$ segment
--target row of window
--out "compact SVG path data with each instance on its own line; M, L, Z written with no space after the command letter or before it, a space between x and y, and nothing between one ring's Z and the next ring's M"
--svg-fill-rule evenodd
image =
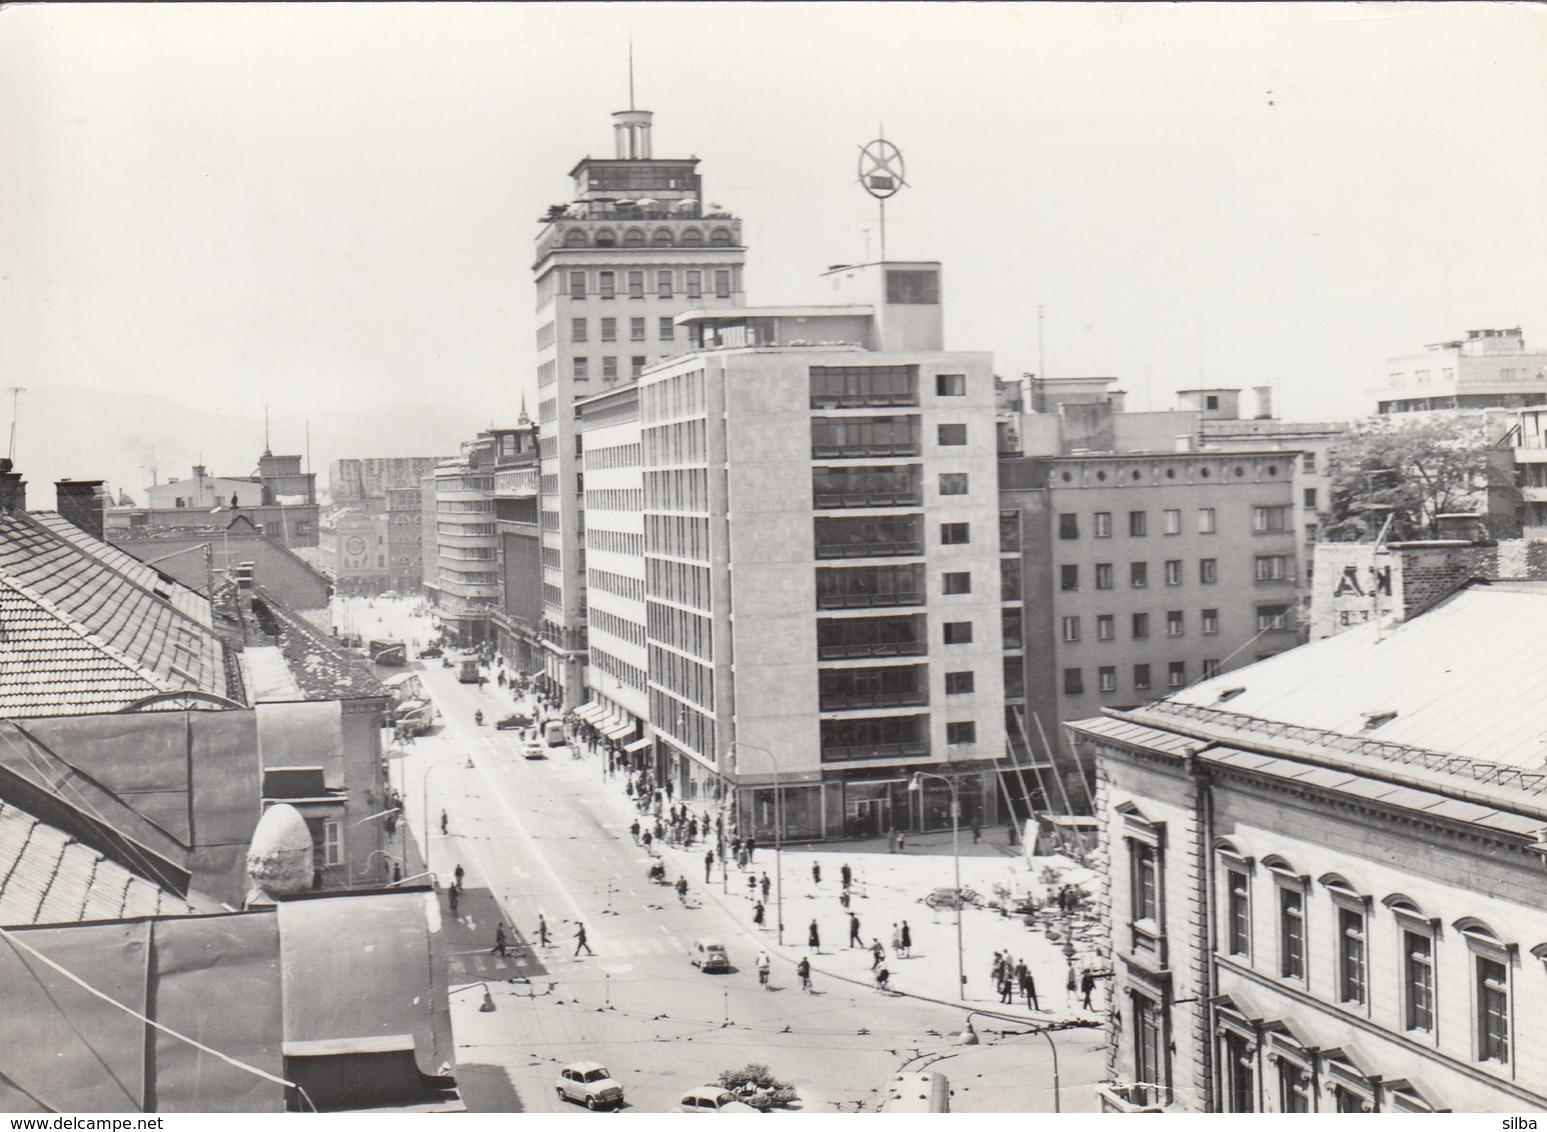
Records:
M708 510L708 473L706 468L690 468L667 471L647 471L644 475L644 488L646 504L651 511L676 511L701 513Z
M607 355L600 358L601 367L600 372L603 381L607 383L617 382L620 372L618 355ZM588 382L592 375L591 358L584 356L578 356L572 359L572 378L577 383ZM642 374L645 367L649 362L649 358L643 355L631 356L628 361L630 378L637 380Z
M1251 507L1253 531L1262 533L1288 531L1292 520L1292 508L1286 505L1260 505ZM1127 530L1129 537L1147 537L1149 532L1149 513L1143 509L1127 512ZM1059 538L1066 540L1079 539L1081 526L1079 513L1060 513L1058 517ZM1164 535L1180 535L1183 529L1182 509L1163 509L1161 513L1161 530ZM1111 538L1114 532L1113 512L1095 512L1092 516L1092 535L1096 538ZM1199 534L1217 534L1217 509L1213 507L1197 508L1196 529Z
M603 649L596 646L593 641L588 651L590 667L603 675L612 677L620 683L641 692L645 690L647 682L647 675L643 670L612 655Z
M680 293L690 300L701 299L704 294L704 271L700 269L684 269L679 280L673 270L661 269L653 271L653 292L658 298L671 299ZM594 286L586 270L570 270L568 274L569 296L572 300L584 300L593 294L604 301L618 298L618 272L611 270L595 271ZM629 270L622 273L624 292L629 299L646 298L647 274L644 270ZM716 269L711 272L712 292L715 298L731 298L733 293L733 273L731 269Z
M583 466L586 471L611 468L634 468L640 466L641 446L638 441L601 447L585 449L583 455Z
M684 228L679 239L669 227L658 227L648 234L643 227L624 227L621 238L612 228L600 228L592 235L584 227L576 226L565 231L563 242L564 248L601 247L620 247L631 248L680 246L687 247L701 247L706 245L706 237L701 229L694 227ZM729 228L717 227L710 230L707 240L707 246L726 247L734 246L734 235Z
M1258 582L1293 582L1296 576L1295 557L1287 555L1258 555L1253 558L1254 580ZM1115 563L1095 563L1093 569L1094 589L1111 590L1115 585ZM1081 567L1077 564L1060 565L1060 591L1075 592L1081 589ZM1179 586L1185 583L1185 560L1164 560L1162 577L1166 586ZM1202 558L1197 561L1197 578L1200 585L1213 585L1219 582L1218 559ZM1128 579L1130 588L1138 589L1147 588L1150 578L1147 561L1136 561L1129 564Z
M605 343L619 341L619 319L612 317L604 317L599 320L598 341ZM648 319L643 316L631 316L628 321L628 341L647 342ZM571 319L570 341L576 343L590 342L590 320L578 317ZM675 324L672 316L656 316L656 339L663 342L673 341L675 336Z
M1115 641L1116 614L1100 614L1095 617L1095 639L1099 641ZM1073 643L1082 640L1082 616L1071 615L1061 618L1061 637L1066 642ZM1150 612L1137 612L1130 615L1130 632L1132 640L1140 640L1150 638ZM1165 612L1164 630L1167 637L1179 637L1185 635L1185 611L1175 610ZM1216 635L1219 631L1219 613L1217 609L1200 610L1200 628L1203 635Z
M646 642L645 627L605 610L593 608L588 611L588 627L591 631L606 634L633 645L643 647ZM594 646L591 653L594 659L595 653Z
M585 533L585 545L587 549L639 557L643 555L643 535L632 532L622 532L599 528L588 528Z
M1065 695L1083 695L1086 690L1083 667L1072 667L1063 669L1063 690ZM1138 692L1149 691L1152 686L1152 666L1149 662L1132 665L1131 676L1131 690ZM1166 686L1173 689L1185 687L1188 681L1186 661L1171 661L1166 664ZM1118 691L1118 666L1099 666L1097 670L1097 692L1110 693ZM1201 661L1201 679L1208 679L1218 674L1221 660L1210 658Z
M921 455L919 418L915 416L891 416L887 417L812 417L812 458L915 456ZM963 446L967 444L967 428L966 423L938 423L936 430L936 446Z
M601 510L638 512L643 510L644 503L643 490L636 488L588 489L584 494L586 509L591 510Z

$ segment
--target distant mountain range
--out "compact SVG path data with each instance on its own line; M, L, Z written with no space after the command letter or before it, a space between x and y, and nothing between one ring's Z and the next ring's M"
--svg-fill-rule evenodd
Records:
M156 395L124 391L72 387L51 389L29 388L21 394L15 444L15 467L27 479L29 508L52 509L55 481L64 477L107 480L115 497L123 490L138 503L144 503L147 484L190 477L193 464L203 463L211 475L251 475L264 448L263 409L221 411ZM394 456L450 456L492 421L488 408L435 403L429 399L419 404L362 405L357 411L321 413L311 418L308 470L318 472L318 492L326 494L329 462L338 458ZM272 451L282 454L308 453L306 415L274 406L269 423ZM4 440L10 430L10 404L0 409ZM496 423L513 424L520 411L515 405Z

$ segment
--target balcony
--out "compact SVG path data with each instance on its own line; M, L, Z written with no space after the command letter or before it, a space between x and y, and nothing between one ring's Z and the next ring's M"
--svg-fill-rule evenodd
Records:
M903 391L839 394L835 393L812 394L809 407L814 410L889 407L917 407L919 403L918 391Z
M843 695L835 694L823 694L820 698L820 711L837 711L880 708L926 706L928 702L927 692L922 691L858 693Z
M825 746L821 748L822 761L833 761L909 757L928 757L930 745L926 739L906 742L865 744L850 746Z
M819 645L819 658L824 660L833 659L858 659L862 658L920 656L927 655L927 644L921 640L909 642L874 642Z
M921 443L915 439L903 441L866 443L829 444L813 442L812 453L814 459L885 457L918 457L921 453Z
M902 491L880 491L845 493L827 492L815 493L814 506L819 509L908 506L922 506L922 492L916 488Z
M875 542L820 545L816 547L816 555L817 559L922 556L924 549L921 541L908 541L906 542Z
M852 609L925 605L925 595L921 592L898 592L896 593L852 593L842 594L818 595L818 608L823 609Z
M1153 1085L1143 1084L1101 1084L1096 1087L1096 1092L1101 1102L1103 1113L1159 1113L1165 1111L1161 1098L1161 1090Z

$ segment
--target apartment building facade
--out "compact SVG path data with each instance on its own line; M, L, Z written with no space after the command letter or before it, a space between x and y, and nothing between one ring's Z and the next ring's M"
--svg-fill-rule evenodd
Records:
M1117 453L1003 460L1000 467L1001 498L1022 550L1005 564L1020 577L1006 587L1005 619L1011 689L1024 684L1025 721L1009 720L1018 758L1053 768L1057 779L1043 784L1046 806L1088 812L1091 770L1058 735L1058 724L1112 707L1138 705L1295 646L1303 639L1298 605L1303 577L1296 491L1296 451Z
M681 350L674 316L708 299L718 305L740 305L743 293L741 273L745 255L739 219L705 202L697 158L668 159L653 156L652 112L630 109L613 114L616 141L614 158L583 158L571 171L574 187L570 201L554 205L540 222L533 273L536 293L539 404L544 676L547 687L570 706L582 697L587 658L583 475L575 400L638 378L647 366Z
M892 263L838 268L828 277L852 303L836 307L689 311L677 320L690 331L696 352L646 371L639 389L649 714L658 772L685 798L734 799L743 825L761 839L875 835L891 829L950 828L952 796L959 798L961 823L989 820L997 811L997 761L1003 751L998 502L994 491L996 394L991 355L941 350L938 264ZM918 770L947 779L908 790Z
M1114 988L1108 1072L1114 1084L1101 1089L1106 1111L1327 1112L1535 1112L1547 1105L1547 1042L1530 1024L1547 998L1547 905L1541 885L1547 806L1539 769L1545 713L1539 694L1543 583L1477 584L1394 629L1370 624L1184 690L1170 699L1069 725L1097 768Z

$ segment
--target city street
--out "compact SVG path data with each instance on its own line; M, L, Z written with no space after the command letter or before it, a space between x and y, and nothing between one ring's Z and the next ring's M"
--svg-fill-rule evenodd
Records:
M621 781L604 781L601 760L556 747L544 761L523 759L519 731L496 732L494 721L514 709L510 693L495 686L459 685L453 671L432 660L414 664L443 715L436 729L389 760L394 783L406 798L405 876L421 871L421 845L442 892L459 864L466 872L456 920L442 898L460 1078L473 1111L558 1111L553 1081L562 1064L581 1059L605 1063L624 1087L631 1109L664 1112L686 1091L746 1062L762 1063L795 1086L806 1111L870 1109L890 1074L946 1054L941 1070L995 1050L998 1075L974 1076L974 1092L958 1088L957 1109L965 1111L1052 1110L1052 1076L1046 1042L1024 1037L990 1047L991 1020L975 1022L985 1044L970 1053L955 1045L964 1011L871 988L863 954L842 948L844 920L833 902L821 953L813 958L815 994L802 994L794 973L810 912L786 911L785 948L751 926L739 874L703 883L702 849L666 854L671 882L685 874L690 885L685 905L671 887L647 880L651 857L631 839ZM1100 1031L1059 1033L1064 1111L1096 1111L1089 1085L1105 1073ZM428 620L409 615L409 602L377 601L371 606L356 600L347 619L355 633L427 641L434 633ZM729 974L704 974L689 965L689 952L697 940L723 943L732 959ZM761 947L773 958L769 991L758 985L753 959ZM493 955L496 927L503 922L510 944L508 956ZM955 955L941 952L932 965L954 977ZM593 954L575 954L580 923ZM537 941L539 917L546 918L551 943ZM480 1010L486 988L495 1010ZM939 859L919 857L921 871ZM1003 1056L1013 1044L1023 1055Z

